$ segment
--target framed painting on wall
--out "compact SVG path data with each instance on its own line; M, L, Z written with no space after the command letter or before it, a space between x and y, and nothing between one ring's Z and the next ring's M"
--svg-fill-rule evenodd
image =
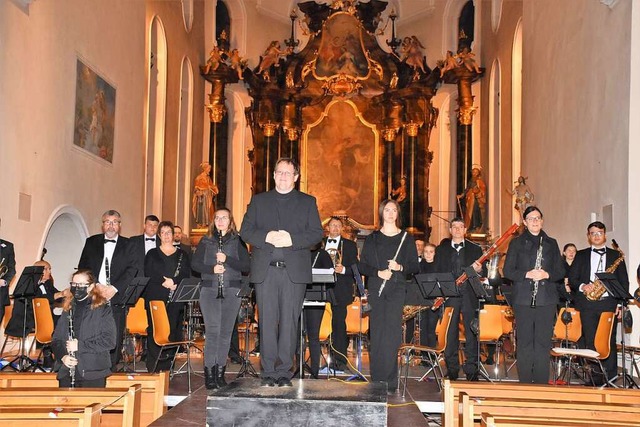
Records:
M116 89L87 65L78 58L77 63L74 133L74 146L92 154L108 162L113 164L115 116Z

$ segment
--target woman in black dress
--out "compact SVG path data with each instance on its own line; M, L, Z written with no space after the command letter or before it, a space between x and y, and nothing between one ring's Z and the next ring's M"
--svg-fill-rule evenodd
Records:
M400 205L394 200L384 200L379 207L380 230L372 232L365 240L359 263L360 272L368 278L369 302L371 307L370 322L370 364L372 380L387 382L388 391L393 394L397 389L397 350L401 343L403 306L407 289L407 277L419 272L418 256L414 238L400 228L401 220Z
M544 216L536 206L526 208L523 215L525 228L523 233L510 242L503 270L504 276L513 282L512 305L515 314L517 341L517 365L519 381L523 383L532 383L547 384L549 379L551 342L558 299L558 284L564 279L565 271L557 241L549 236L542 230Z
M200 297L200 304L205 326L204 370L205 376L205 385L207 389L217 389L227 384L224 378L232 333L242 300L237 295L242 283L242 273L248 273L250 266L250 258L245 244L238 235L233 217L229 209L221 208L214 213L214 221L209 227L207 234L200 240L193 258L193 269L201 274L202 282Z
M156 300L165 302L171 331L169 337L171 341L183 341L181 322L184 311L184 303L168 303L169 296L175 290L182 279L190 277L191 269L188 255L181 248L173 246L174 226L170 221L161 221L158 227L161 245L148 251L145 257L145 277L150 278L142 296L145 300L145 305L147 310L148 324L147 346L148 352L146 360L148 372L153 372L156 361L160 352L160 348L153 339L153 327L149 302ZM172 357L168 353L164 353L155 370L157 372L170 369Z

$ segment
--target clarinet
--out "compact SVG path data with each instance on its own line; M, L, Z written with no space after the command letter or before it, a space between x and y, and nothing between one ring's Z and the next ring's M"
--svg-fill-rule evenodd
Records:
M534 280L532 284L531 298L530 307L535 309L537 302L537 296L539 284L539 280ZM534 269L539 270L541 267L542 259L543 243L543 239L541 235L540 239L540 243L539 247L537 251L536 259Z
M75 338L73 322L73 318L75 301L72 301L72 306L68 313L68 340L72 340ZM76 366L74 365L69 367L70 372L71 384L71 388L75 388L75 376ZM69 350L68 355L75 358L75 352Z
M176 269L173 277L177 277L179 275L183 256L183 253L180 253L178 260ZM167 300L168 305L171 301L175 290L174 289L170 289Z
M220 273L219 275L218 273L218 293L216 299L224 299L223 291L224 279L224 273ZM221 232L219 232L218 247L218 253L222 253L223 242L222 241L223 237ZM217 262L217 265L223 265L223 263L221 262Z
M105 273L106 281L106 285L109 286L111 285L110 278L110 269L109 260L106 256L104 260L105 268Z

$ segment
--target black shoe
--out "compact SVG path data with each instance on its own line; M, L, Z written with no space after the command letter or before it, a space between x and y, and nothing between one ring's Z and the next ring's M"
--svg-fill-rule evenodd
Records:
M285 377L280 377L277 382L278 387L291 387L293 386L291 381L289 378Z
M263 377L261 381L261 387L273 387L276 385L276 381L274 378L268 377Z
M243 358L239 356L235 356L231 357L231 362L237 364L243 364L244 362Z
M478 381L478 373L476 372L472 373L467 373L466 375L466 379L469 381Z
M216 381L219 387L223 387L227 386L227 383L224 376L226 370L226 366L218 366Z
M207 390L211 390L219 388L217 383L216 381L216 377L214 373L215 372L217 371L218 365L216 365L212 368L204 367L205 383L205 387Z
M494 362L493 358L487 358L484 362L485 365L493 365L494 363Z

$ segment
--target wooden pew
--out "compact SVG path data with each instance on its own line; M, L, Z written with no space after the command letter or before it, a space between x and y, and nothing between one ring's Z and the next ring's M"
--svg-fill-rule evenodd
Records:
M497 416L485 412L481 416L481 427L528 427L541 426L566 427L591 427L600 425L607 426L636 427L639 423L635 420L627 420L623 421L605 420L595 421L597 420L579 421L571 419L567 420L563 420L555 419L551 421L534 416L530 417L521 416L517 417L505 416Z
M168 372L164 372L155 374L143 373L115 373L107 378L107 388L113 388L128 387L134 384L140 384L142 387L141 399L140 426L146 426L161 416L166 412L166 407L164 403L164 398L168 393L169 383ZM30 373L0 372L0 388L26 387L30 388L39 387L57 387L58 383L55 373Z
M40 410L32 408L17 407L13 408L0 408L0 424L4 427L94 427L100 426L101 410L102 405L99 403L94 403L78 410L77 412L65 411L59 412L56 416L52 416L50 410Z
M534 399L602 403L612 403L627 404L640 402L640 390L620 389L604 389L588 387L570 386L558 386L514 383L461 382L445 380L443 393L444 397L444 427L459 426L459 417L463 410L461 406L460 397L461 392L466 393L472 398Z
M141 387L138 383L129 387L119 388L84 388L80 389L62 388L20 388L0 389L0 408L30 407L51 410L55 408L78 407L84 407L96 403L100 403L102 411L101 426L120 426L125 427L136 426L140 424L140 415Z
M462 427L472 427L480 422L482 412L486 412L496 416L506 416L514 418L523 417L536 417L543 421L546 421L546 425L557 425L558 421L570 419L584 421L596 420L621 421L632 419L637 419L640 414L640 405L634 404L620 404L595 402L559 401L552 398L546 400L538 399L491 398L487 397L480 399L472 399L465 393L461 391L461 400L463 408L462 421Z

